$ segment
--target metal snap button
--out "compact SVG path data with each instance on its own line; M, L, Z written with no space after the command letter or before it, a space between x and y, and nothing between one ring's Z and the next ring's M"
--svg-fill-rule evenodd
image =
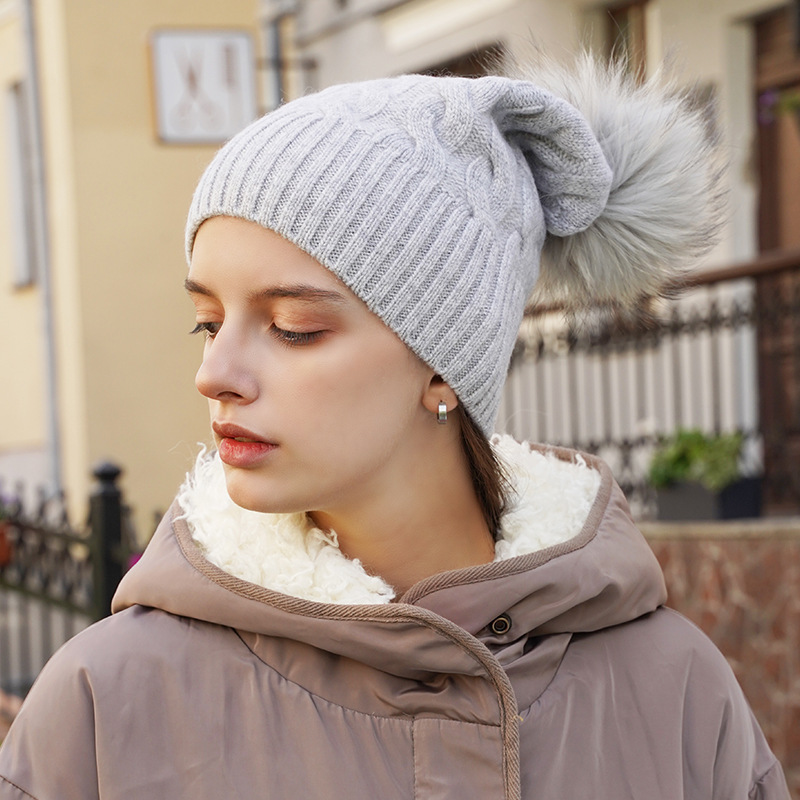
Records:
M512 623L510 616L506 614L500 614L490 625L491 631L496 635L502 635L506 633L510 630Z

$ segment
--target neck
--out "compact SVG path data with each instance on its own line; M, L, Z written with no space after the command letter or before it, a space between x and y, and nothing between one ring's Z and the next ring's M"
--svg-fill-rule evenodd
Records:
M398 466L403 478L386 476L382 492L371 485L361 500L351 508L310 512L316 527L336 532L341 551L351 559L358 559L369 573L379 576L393 587L398 598L419 581L441 572L491 562L494 557L494 543L474 490L467 461L462 449L457 425L453 423L447 431L435 431L447 441L436 447L417 451L430 455L424 462Z

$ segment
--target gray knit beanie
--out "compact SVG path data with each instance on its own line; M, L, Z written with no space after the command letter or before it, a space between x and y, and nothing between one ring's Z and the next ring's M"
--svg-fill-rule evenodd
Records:
M546 238L572 237L590 228L606 210L615 175L598 138L583 114L565 100L531 82L498 77L471 79L409 76L337 86L290 102L255 122L225 145L206 169L193 198L186 231L187 258L199 225L212 216L225 215L253 221L282 235L331 270L421 358L451 386L474 421L488 435L493 428L508 364L526 302L539 276L540 259Z

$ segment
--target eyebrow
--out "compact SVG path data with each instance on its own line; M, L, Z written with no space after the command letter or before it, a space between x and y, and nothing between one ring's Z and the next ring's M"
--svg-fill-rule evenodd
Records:
M323 289L305 284L293 284L293 285L273 287L256 291L250 293L249 298L252 301L289 298L309 302L325 301L329 302L342 303L346 302L345 296L335 291ZM188 278L184 282L184 287L188 293L212 297L216 296L207 286Z

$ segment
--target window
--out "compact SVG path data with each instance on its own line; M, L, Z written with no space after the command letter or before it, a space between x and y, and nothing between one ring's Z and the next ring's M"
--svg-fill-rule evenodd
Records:
M35 206L32 169L33 159L33 146L28 113L28 99L24 84L16 83L8 88L6 94L6 107L9 181L11 200L14 263L13 272L14 286L21 287L33 284L37 276L38 252L35 215L37 210Z

